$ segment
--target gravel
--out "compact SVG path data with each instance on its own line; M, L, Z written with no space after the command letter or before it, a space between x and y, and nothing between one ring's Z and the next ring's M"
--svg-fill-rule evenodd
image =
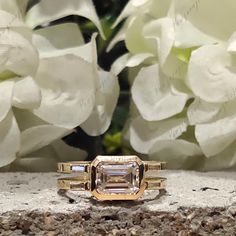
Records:
M236 211L235 213L236 204L226 208L191 208L193 209L180 208L174 212L155 212L137 207L131 211L127 208L113 209L106 209L103 211L98 211L96 207L91 207L90 209L72 213L52 213L48 212L42 213L36 211L28 212L24 211L18 212L9 212L5 213L0 216L0 235L8 235L12 236L25 235L45 235L52 236L56 235L101 236L105 235L112 236L129 236L133 235L152 236L201 236L213 235L226 236L236 236Z

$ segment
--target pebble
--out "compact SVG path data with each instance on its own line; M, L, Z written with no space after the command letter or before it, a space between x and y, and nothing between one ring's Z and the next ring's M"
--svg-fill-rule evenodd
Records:
M44 235L52 236L56 235L101 236L105 235L114 236L133 236L137 235L150 236L206 236L210 235L231 236L235 235L236 229L235 220L232 216L235 212L235 206L232 206L227 209L221 208L211 209L213 208L195 209L181 208L176 212L157 212L149 211L144 209L136 211L129 211L125 208L118 209L105 209L102 211L94 208L89 212L85 210L70 214L58 213L21 212L8 212L0 217L0 235L8 235L12 236L17 235L35 235L39 236Z
M234 205L232 207L231 205L228 209L228 213L233 217L236 217L236 206Z

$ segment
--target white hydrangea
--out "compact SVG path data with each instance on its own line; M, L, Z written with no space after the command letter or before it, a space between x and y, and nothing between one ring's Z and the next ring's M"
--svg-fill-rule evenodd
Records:
M128 51L113 64L112 69L115 74L119 74L125 67L134 67L139 72L132 83L132 100L138 111L132 113L128 129L125 137L129 139L134 149L139 152L148 154L150 159L169 161L169 167L176 168L198 168L208 170L236 167L236 35L236 2L232 0L225 0L223 6L221 1L209 0L154 0L138 1L130 0L117 20L115 26L125 19L124 24L109 46L108 51L118 42L124 40Z
M119 92L117 77L98 68L95 39L95 34L89 43L85 44L82 34L78 25L74 23L67 23L52 25L48 23L69 15L79 15L87 18L95 24L103 36L101 27L93 5L92 0L57 0L56 5L54 0L41 0L26 11L28 0L0 0L0 95L0 148L1 152L0 167L11 164L11 167L20 166L21 168L40 169L49 170L59 160L68 158L68 160L77 160L85 157L85 152L68 146L59 139L72 132L75 127L80 126L90 135L98 135L106 131L110 123L112 114L116 104ZM44 24L43 28L37 27Z

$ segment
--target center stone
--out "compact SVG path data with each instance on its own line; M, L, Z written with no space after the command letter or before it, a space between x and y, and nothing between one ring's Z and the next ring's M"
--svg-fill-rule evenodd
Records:
M139 189L140 184L139 171L139 165L135 162L133 161L121 163L103 162L104 161L100 162L96 168L96 189L99 193L104 194L135 194Z

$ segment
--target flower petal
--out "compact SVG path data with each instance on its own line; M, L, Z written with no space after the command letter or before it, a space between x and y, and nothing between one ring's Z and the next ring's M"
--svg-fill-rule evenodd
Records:
M212 36L221 40L227 40L232 34L235 30L236 14L235 16L236 8L236 2L233 0L228 0L224 2L224 8L222 11L222 2L213 0L204 1L198 0L181 1L175 0L175 14L177 17L180 16L185 20L183 21L179 21L179 24L183 24L187 21L191 22L194 26L202 32L207 32L208 35Z
M155 65L150 66L142 69L137 76L133 84L132 91L132 96L135 103L140 112L144 119L151 121L160 120L170 117L181 112L183 109L188 98L187 94L181 93L175 93L171 90L169 82L167 77L160 72L159 66L155 64Z
M73 55L67 55L59 57L42 59L37 74L36 81L41 89L42 93L42 99L40 107L33 112L42 119L53 124L70 129L78 126L88 118L92 111L94 106L95 92L95 83L94 79L96 75L93 66L89 63L80 58Z
M102 134L107 130L111 122L113 112L116 106L119 94L119 84L116 76L115 76L111 73L103 71L99 71L99 77L98 75L99 82L98 89L96 95L96 101L95 106L92 113L88 119L81 125L82 129L88 134L94 136Z
M19 158L14 161L11 165L9 170L7 171L16 172L47 172L56 171L56 167L58 162L57 160L52 158L52 156L48 157L42 157L42 152L35 152L34 155L29 158Z
M145 120L139 116L132 121L130 129L130 141L133 148L138 152L147 154L153 145L157 140L173 140L180 136L181 134L185 132L187 128L188 123L187 125L186 119L172 119L161 121L154 122L150 122Z
M233 69L233 60L230 54L226 50L225 45L209 45L203 46L192 53L189 64L188 76L187 77L187 82L189 86L192 90L195 95L208 102L223 102L227 101L232 100L236 97L236 75Z
M25 156L20 156L20 158L18 158L11 164L9 172L10 171L22 171L33 172L31 171L43 172L56 171L57 164L59 160L51 144L36 151L34 151Z
M149 18L148 16L143 14L139 14L136 18L136 16L134 16L130 19L128 27L126 33L125 43L128 50L130 52L134 54L141 53L153 53L152 50L152 45L150 45L149 41L146 39L144 34L143 33L144 27L149 20Z
M114 28L115 27L122 21L136 11L137 9L133 3L133 1L132 0L128 2L124 8L121 13L117 18L115 22L112 27Z
M147 4L148 8L148 14L154 19L163 18L169 15L169 10L170 12L173 2L173 0L149 0L147 1L151 4Z
M171 18L160 18L162 19L153 20L148 23L144 26L143 33L146 39L148 39L152 41L149 43L155 45L154 49L151 51L156 52L160 60L160 64L163 65L169 54L173 46L175 37L174 28L173 22Z
M0 100L0 122L5 118L9 111L11 107L12 103L12 95L13 91L14 81L10 80L8 80L0 82L0 95L1 93Z
M74 52L77 48L78 47L84 44L84 40L80 30L77 24L73 23L63 23L65 24L54 25L39 29L40 30L34 30L33 37L33 42L36 46L39 52L41 58L47 57L58 56L66 54L75 54Z
M41 92L38 86L32 77L29 76L25 78L16 82L14 86L13 95L13 105L16 107L24 109L34 109L38 107L39 107L41 100Z
M236 137L236 116L232 117L228 117L224 119L218 120L218 121L206 124L202 124L196 125L195 131L195 135L197 139L204 154L208 157L213 156L221 152L233 142L235 141Z
M23 27L24 25L25 24L21 21L14 15L9 12L8 12L1 8L0 13L1 18L0 27L1 31L3 29L14 27Z
M40 53L40 58L47 58L63 56L68 54L72 54L81 58L88 62L93 64L95 70L97 70L97 57L96 38L97 34L95 33L91 36L91 41L85 44L84 43L83 38L77 24L71 23L64 24L56 25L37 30L35 30L33 36L33 41ZM69 35L69 37L65 37L65 35Z
M126 53L120 57L112 64L111 71L113 74L117 75L126 67L135 67L139 65L147 59L153 57L153 55L149 53L143 53L137 54L131 55L133 54Z
M77 148L72 147L68 145L61 140L57 140L50 145L42 148L23 157L17 159L11 166L10 171L32 171L43 172L56 171L58 161L73 161L84 160L86 156L86 152Z
M128 17L132 15L138 14L140 12L144 12L144 13L148 12L149 15L155 18L161 18L167 15L168 9L169 9L171 0L130 0L126 5L121 13L118 17L113 26L114 27L115 27L123 20Z
M36 126L44 125L48 125L49 124L42 120L40 118L33 114L31 110L22 109L16 108L14 108L14 114L18 124L18 126L21 132L28 129L33 127Z
M214 156L210 157L207 158L204 165L203 170L206 171L214 171L218 170L221 171L225 169L228 169L235 170L236 164L236 152L235 148L236 142L234 142L229 146L225 149L225 150Z
M15 16L19 17L19 13L20 13L17 3L15 0L7 0L9 1L0 0L0 10L1 8L0 12L4 11L5 12L9 13ZM5 21L3 20L7 20L3 18L2 20ZM2 21L1 22L2 24Z
M117 43L122 41L125 40L125 34L127 29L126 24L125 22L124 25L122 27L116 34L112 39L109 44L106 50L106 52L110 52L110 51Z
M196 169L202 163L200 163L202 154L201 150L198 145L195 144L184 140L179 139L181 140L161 140L156 142L152 147L149 152L149 156L151 160L155 160L167 162L168 164L168 168L173 169Z
M162 66L162 70L165 75L171 78L180 80L184 80L184 77L185 79L187 73L188 65L187 63L179 59L175 54L171 52L166 59L165 63ZM191 93L190 89L189 90Z
M0 72L9 71L11 71L21 76L34 75L37 69L38 65L38 54L36 50L33 46L30 41L29 41L22 35L12 30L8 30L2 29L0 32Z
M220 112L221 108L221 104L217 103L209 103L202 100L198 98L195 98L194 102L190 105L188 109L187 114L189 121L190 125L192 125L204 123L211 121L212 119L216 117L216 115Z
M31 29L26 26L21 15L19 8L13 9L7 7L5 8L8 8L7 11L6 11L0 7L0 16L1 20L0 23L0 27L1 37L5 40L8 34L6 33L9 33L8 30L14 31L14 32L19 34L25 37L22 39L30 41L31 42L32 37L32 33ZM8 37L11 41L13 36L9 35ZM4 0L1 2L9 2L12 0L8 1L4 1ZM6 40L6 45L8 45L8 40ZM2 48L5 45L1 45ZM14 47L14 42L13 45ZM25 0L21 0L23 1Z
M22 132L21 135L21 147L19 152L19 156L24 156L50 144L54 141L61 138L70 133L72 131L64 128L58 127L51 125L38 125L40 126L35 126L27 129Z
M60 139L52 143L52 146L54 150L57 155L58 160L63 161L72 161L85 160L87 156L87 152L81 149L70 146Z
M236 103L236 99L233 100L225 103L221 103L220 110L215 119L215 121L218 120L223 119L229 117L235 117L236 115L236 109L235 111Z
M180 15L177 15L177 16L174 23L175 23L175 39L174 46L178 48L188 48L200 46L208 44L213 44L222 41L209 35L208 34L201 31L197 28L190 22Z
M0 122L0 148L1 152L0 161L0 167L8 165L16 159L17 152L19 151L20 147L20 131L19 131L17 123L14 116L13 115L12 111L9 111L8 115Z
M18 7L22 15L22 18L24 18L27 10L28 5L30 1L31 0L16 0L16 1L18 5Z
M229 40L227 51L231 53L236 54L236 32L234 32L234 33Z
M26 17L26 22L30 27L35 28L35 27L61 18L70 15L78 15L87 18L93 22L99 30L102 36L104 37L104 34L101 26L94 6L92 0L57 0L57 1L56 5L54 0L41 0L36 4L27 12Z
M29 1L30 0L10 0L4 1L6 0L0 0L0 9L13 15L15 19L13 20L19 19L23 19L22 15L23 16L24 15L26 7ZM2 19L1 17L1 24L3 19L3 21L4 21L3 17Z

